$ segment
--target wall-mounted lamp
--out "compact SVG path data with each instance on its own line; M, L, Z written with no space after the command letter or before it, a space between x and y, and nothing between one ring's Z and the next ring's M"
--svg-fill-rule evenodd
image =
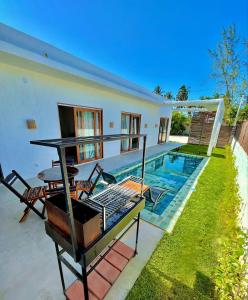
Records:
M114 122L109 122L109 128L114 128Z
M30 120L26 120L27 128L30 129L36 129L37 128L36 123L36 121L32 119L28 119Z
M155 128L159 127L158 126L158 124L155 124Z
M146 122L144 125L144 128L148 128L148 124Z

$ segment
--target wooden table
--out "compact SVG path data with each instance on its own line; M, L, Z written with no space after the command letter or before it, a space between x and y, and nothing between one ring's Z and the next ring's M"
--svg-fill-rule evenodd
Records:
M54 167L52 168L46 169L38 173L37 177L41 180L48 184L49 189L53 188L54 186L54 184L60 184L62 183L62 179L61 168L59 167ZM79 172L79 170L77 168L69 166L67 166L68 177L70 185L74 185L74 178Z

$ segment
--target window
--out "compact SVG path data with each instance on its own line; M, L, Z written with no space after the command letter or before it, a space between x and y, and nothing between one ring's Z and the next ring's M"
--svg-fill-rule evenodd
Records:
M127 113L122 113L121 116L121 134L140 134L141 115L137 114ZM121 152L125 152L137 149L139 148L139 138L131 138L133 139L129 139L123 140L121 142Z

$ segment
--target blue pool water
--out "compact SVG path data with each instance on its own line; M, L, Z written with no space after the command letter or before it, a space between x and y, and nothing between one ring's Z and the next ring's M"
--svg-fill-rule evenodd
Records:
M159 187L168 190L164 197L160 199L160 200L154 208L153 205L150 201L146 201L146 209L153 212L157 215L161 215L173 199L177 193L182 187L190 176L201 162L203 158L199 157L189 156L171 153L160 155L146 162L145 171L145 184L150 186ZM112 174L116 176L117 181L120 181L126 177L132 175L136 176L141 177L141 165L139 164L135 166L131 165L116 171L113 171Z

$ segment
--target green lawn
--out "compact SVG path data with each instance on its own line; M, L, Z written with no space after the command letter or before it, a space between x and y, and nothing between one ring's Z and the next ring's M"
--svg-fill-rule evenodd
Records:
M224 243L237 238L236 213L239 202L235 180L236 172L230 149L215 149L211 158L206 168L199 179L196 189L188 201L183 213L179 219L174 229L172 234L165 234L127 297L128 300L143 299L213 299L214 295L214 284L215 280L213 274L217 264L217 261L221 254ZM199 147L186 145L179 150L182 152L204 154L206 153L206 147Z

